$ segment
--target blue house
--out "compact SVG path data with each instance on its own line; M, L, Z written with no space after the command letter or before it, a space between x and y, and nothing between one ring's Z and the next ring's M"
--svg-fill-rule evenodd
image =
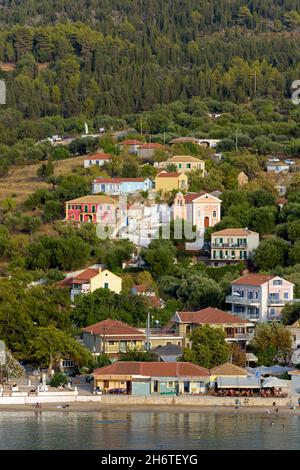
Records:
M93 181L92 192L93 194L102 193L119 195L122 194L129 194L141 191L146 191L152 189L152 182L150 179L140 178L103 178L99 177Z

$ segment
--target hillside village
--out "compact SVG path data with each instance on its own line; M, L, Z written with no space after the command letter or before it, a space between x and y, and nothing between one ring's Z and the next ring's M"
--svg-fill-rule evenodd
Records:
M261 380L250 371L259 365L282 368L281 375L291 371L292 389L296 394L298 375L292 375L298 364L297 350L300 345L300 276L298 272L298 226L297 199L298 165L289 165L283 185L282 175L269 176L269 162L276 157L267 156L258 176L253 178L245 165L235 171L230 188L223 188L214 179L216 169L228 166L226 152L219 152L222 140L176 138L163 145L145 144L137 133L124 141L110 135L98 137L98 148L74 161L71 174L62 173L64 159L55 161L51 156L41 166L37 166L31 193L21 204L13 194L4 200L2 219L2 314L7 324L1 333L7 347L28 371L29 364L47 368L50 376L88 371L93 374L93 393L150 394L205 394L214 389L224 394L229 378L234 376L239 390L244 390L244 396L262 396ZM146 381L142 385L125 377L131 375L132 360L138 368L154 363L155 376L172 377L167 386L162 379ZM9 292L13 292L25 322L30 318L34 325L29 328L21 323L15 330L14 320L8 317L7 306L12 304ZM54 341L53 352L43 351L46 335ZM189 367L190 381L180 381L185 367ZM65 146L52 144L54 153L67 151ZM25 341L20 343L19 338L24 327ZM39 189L33 190L38 181L45 181ZM175 361L179 364L177 372L171 371ZM205 354L201 349L205 344L210 352ZM276 391L278 397L285 397L285 393ZM46 311L50 301L52 310ZM67 342L62 347L63 335ZM38 338L31 337L33 330ZM39 327L34 326L38 317ZM84 141L88 136L77 139Z

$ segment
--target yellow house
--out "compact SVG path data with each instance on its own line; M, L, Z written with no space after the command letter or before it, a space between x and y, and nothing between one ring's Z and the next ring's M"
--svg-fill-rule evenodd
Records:
M163 171L156 175L155 184L155 189L158 193L160 191L163 193L174 190L188 190L188 177L184 173L180 173L174 172L170 173Z
M82 338L85 345L90 351L97 355L97 354L106 353L112 358L116 358L117 359L120 353L125 353L131 349L143 351L145 347L146 337L145 333L120 321L111 319L107 319L89 326L83 329L82 334Z
M75 296L79 294L86 294L91 293L100 288L105 288L110 290L118 294L122 291L122 278L116 275L108 270L102 270L101 265L100 267L96 265L95 267L91 267L84 270L79 271L66 274L66 278L56 284L58 287L62 287L69 288L71 300L74 301Z
M169 165L175 165L178 173L182 173L189 172L194 170L201 171L202 171L203 174L205 170L205 161L199 159L192 156L186 155L182 156L174 156L167 160L166 164Z

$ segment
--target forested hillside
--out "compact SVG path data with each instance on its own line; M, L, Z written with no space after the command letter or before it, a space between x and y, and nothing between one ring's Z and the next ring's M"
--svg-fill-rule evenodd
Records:
M0 0L0 62L16 64L16 68L8 72L2 72L8 83L8 105L15 107L27 118L36 118L47 115L60 115L67 117L82 114L91 118L98 114L119 115L150 109L155 105L189 98L195 95L240 103L256 97L280 98L289 95L291 81L299 78L300 40L300 0L258 0L249 1L231 0L150 0L67 0L63 1L35 0L12 1Z

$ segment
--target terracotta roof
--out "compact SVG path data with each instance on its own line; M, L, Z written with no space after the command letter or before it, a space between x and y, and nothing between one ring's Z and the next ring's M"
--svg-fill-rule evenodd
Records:
M139 146L139 150L144 149L165 149L165 148L162 144L156 143L146 143L144 144Z
M138 140L130 139L126 140L123 141L119 143L122 145L143 145L143 142Z
M57 282L56 285L60 287L65 287L69 286L73 284L82 284L86 282L88 282L93 278L99 274L99 269L93 268L87 268L87 269L81 272L77 275L75 276L67 277L61 281Z
M300 370L298 369L295 370L291 371L288 372L289 375L300 375Z
M209 377L209 370L197 365L186 362L117 362L111 365L95 370L93 374L94 376L98 377L110 375L125 375L129 376L136 375L147 377Z
M79 198L71 200L65 202L65 204L86 203L93 203L97 204L108 203L115 204L115 200L105 195L89 195Z
M232 280L232 284L237 285L246 285L259 286L275 278L277 276L272 275L256 274L250 273L252 274L247 274L233 281Z
M220 365L210 370L211 375L228 376L246 376L250 374L245 370L231 363L226 363L221 365Z
M83 281L89 280L93 278L97 275L99 274L99 269L93 268L88 268L76 276L75 275L74 280L85 280Z
M95 154L89 156L84 160L107 160L112 159L112 155L103 153L99 153Z
M179 318L181 323L206 324L230 324L234 323L239 324L246 324L250 322L241 318L230 313L225 312L217 308L209 307L198 311L181 311L176 314Z
M276 202L278 205L284 205L288 203L287 199L283 197L281 197L277 199Z
M198 163L203 162L203 161L195 157L188 155L181 156L177 155L172 157L166 161L171 163L174 162L196 162Z
M142 340L145 339L145 335L139 330L122 322L117 320L107 319L95 324L90 325L83 329L84 332L89 332L98 335L102 335L108 338L117 337L122 338L120 337L125 337L133 340L138 339Z
M240 228L230 228L212 233L212 236L217 236L215 235L222 236L239 236L258 235L258 233L245 228L246 229Z
M97 178L92 182L95 183L115 183L132 182L143 182L148 178L103 178L99 177L101 178Z
M181 176L183 174L181 173L173 172L169 172L169 173L165 171L158 173L156 177L172 178Z
M196 193L187 193L184 197L185 201L187 204L192 202L194 200L206 194L210 194L202 190L202 192Z
M147 285L143 285L144 284L140 285L137 285L133 286L133 290L134 288L138 293L143 292L151 291L151 287L150 289Z

